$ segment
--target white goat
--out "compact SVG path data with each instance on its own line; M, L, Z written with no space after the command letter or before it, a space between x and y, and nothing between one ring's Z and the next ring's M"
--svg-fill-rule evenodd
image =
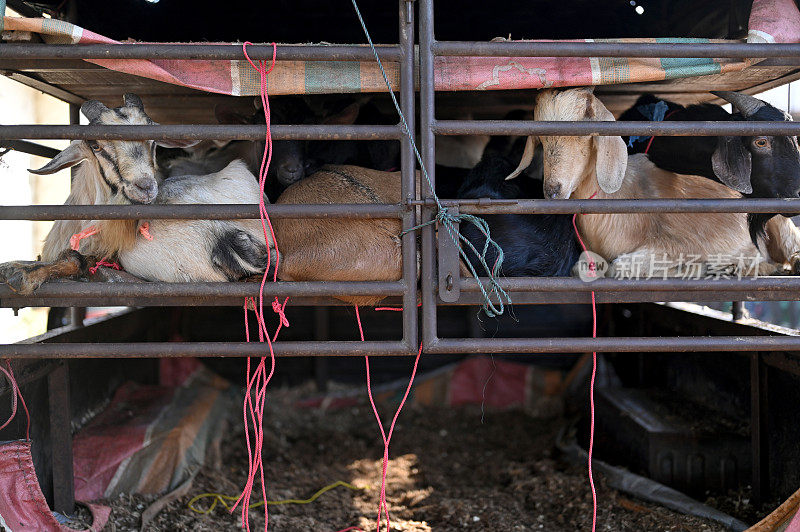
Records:
M628 214L588 214L577 217L580 233L588 248L619 266L623 263L640 265L640 275L655 275L654 267L662 268L665 260L672 264L668 274L674 275L680 272L674 267L691 255L701 262L716 262L722 257L730 257L732 269L743 268L735 257L756 257L758 253L749 236L745 213L632 213ZM542 144L544 156L544 196L555 199L584 199L592 197L600 199L691 198L738 198L742 196L723 185L698 176L677 174L657 168L644 154L628 156L625 144L619 136L543 136L538 139ZM534 113L535 121L615 120L613 116L594 95L590 87L560 91L548 90L538 94ZM761 244L772 264L762 260L757 266L759 274L773 273L778 265L790 264L797 271L800 246L800 232L788 218L776 217L767 224L767 239ZM527 166L536 140L531 136L521 167Z
M260 220L57 220L46 238L42 255L43 262L13 262L0 265L0 277L21 294L29 294L47 279L83 275L88 266L100 259L118 260L123 268L135 276L152 281L232 281L265 271L268 267L268 248ZM74 141L42 168L31 172L48 175L76 164L67 205L106 204L114 205L137 204L258 203L261 193L257 180L242 161L234 161L218 172L206 175L184 176L162 181L155 164L155 142L151 141ZM123 107L110 109L98 101L88 101L80 108L92 124L144 125L154 123L145 113L141 98L132 94L125 94ZM78 252L71 250L72 235L94 233L79 240ZM190 143L158 142L169 147L182 147Z

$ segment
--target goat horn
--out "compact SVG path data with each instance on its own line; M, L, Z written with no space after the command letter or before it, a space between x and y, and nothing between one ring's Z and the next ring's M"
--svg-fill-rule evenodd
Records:
M711 93L727 101L732 104L734 108L738 110L745 118L748 118L756 113L760 109L766 105L766 103L758 99L748 95L731 91L711 91Z
M529 136L526 142L521 161L515 170L504 179L506 180L510 180L515 178L521 174L531 163L533 159L535 150L535 144L533 140L533 136Z
M101 102L97 100L90 100L85 102L81 106L81 112L91 121L92 121L98 118L106 111L108 111L108 107Z

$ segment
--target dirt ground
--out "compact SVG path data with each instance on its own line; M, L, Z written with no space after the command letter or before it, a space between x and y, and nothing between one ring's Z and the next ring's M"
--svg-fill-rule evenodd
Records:
M487 411L483 417L479 408L426 408L410 406L401 413L391 445L387 495L393 531L523 531L534 530L559 531L590 530L592 503L585 466L562 461L554 447L554 439L564 419L540 419L521 411L499 412ZM307 498L326 485L343 480L365 489L356 492L341 486L324 494L311 504L270 506L269 526L271 531L336 531L355 526L365 531L376 530L382 448L375 418L368 404L336 411L292 408L293 393L273 392L267 407L264 461L270 499ZM223 437L220 469L205 465L186 496L171 503L154 518L147 530L239 531L239 513L230 514L220 505L205 516L186 508L192 496L208 492L238 495L246 476L247 456L242 425L234 425ZM598 530L720 531L725 529L716 523L688 517L632 498L606 487L601 476L596 474L599 501ZM114 509L107 531L139 531L141 514L153 499L127 495L108 502ZM263 508L250 509L251 530L264 530ZM211 499L197 502L199 508L208 508Z

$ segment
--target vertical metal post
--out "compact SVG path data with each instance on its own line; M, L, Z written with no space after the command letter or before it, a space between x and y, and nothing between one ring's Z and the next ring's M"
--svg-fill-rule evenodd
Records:
M69 315L70 319L70 326L74 328L81 327L86 315L86 309L79 307L70 307L70 311ZM80 125L80 106L73 104L69 104L69 119L70 125ZM75 170L74 167L71 172Z
M420 127L422 159L432 185L435 190L435 136L432 129L435 121L435 111L434 58L432 50L434 39L433 0L420 0L420 25L419 46L420 68L419 76L420 82ZM435 251L433 226L427 226L422 229L422 270L421 275L422 297L422 327L423 349L437 341L437 320L436 297L434 290L434 265ZM422 222L428 222L433 218L434 210L428 206L422 209ZM433 198L433 191L424 178L422 184L422 194L424 198Z
M316 306L314 309L314 330L313 332L315 340L330 340L330 307ZM326 392L328 389L328 357L314 357L314 366L316 386L319 392Z
M733 301L731 309L732 316L732 320L735 321L742 319L744 315L744 303L740 301Z
M400 103L411 135L415 135L414 38L414 8L412 0L399 0L399 32L400 46L403 53L400 71ZM410 351L416 350L418 345L418 322L416 289L417 283L417 241L415 232L408 232L402 238L403 279L406 285L403 301L403 339ZM409 203L416 199L416 162L413 148L409 139L404 135L401 140L401 160L402 196L406 209L403 216L402 225L404 231L411 229L416 223L415 208Z
M71 515L74 511L74 489L70 402L68 366L62 361L57 368L48 375L48 392L53 494L53 509L65 515Z
M751 388L751 437L752 459L752 480L754 504L759 505L769 497L769 460L768 401L768 394L767 367L763 364L761 352L751 353L750 360Z

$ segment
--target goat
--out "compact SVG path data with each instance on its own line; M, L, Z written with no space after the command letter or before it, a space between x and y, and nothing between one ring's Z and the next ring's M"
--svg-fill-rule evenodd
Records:
M508 277L527 276L567 276L579 258L580 250L574 234L570 215L556 214L523 215L502 214L483 216L489 227L491 236L500 246L504 253L504 260L501 273ZM469 199L487 198L496 199L543 198L541 181L525 177L513 182L503 180L514 167L513 161L519 159L519 142L509 142L510 150L499 145L506 141L505 137L492 137L480 161L465 177L457 193L456 198ZM472 224L462 224L460 231L478 251L484 247L486 238L480 230ZM486 256L487 265L494 264L497 258L495 247L489 247ZM481 270L477 257L471 253L467 254L477 272ZM437 190L440 181L437 177Z
M727 187L699 176L678 174L658 168L643 154L628 156L626 146L620 137L606 136L585 137L542 136L544 192L546 197L557 199L593 197L623 199L660 198L737 198L739 194ZM680 214L676 213L637 213L633 214L589 214L578 217L580 232L588 248L618 265L624 260L639 262L650 275L656 261L667 259L672 263L679 262L682 255L692 255L703 261L708 261L710 257L733 256L756 257L758 251L748 236L745 215L733 213ZM541 92L537 98L534 113L536 121L613 120L613 116L593 94L591 87L561 91L549 90ZM758 265L758 274L773 273L776 264L790 263L794 272L798 270L798 251L800 247L800 231L786 218L772 219L766 226L766 242L762 242L774 264L762 262ZM526 156L530 155L533 139L529 139Z
M271 221L280 253L277 276L284 281L396 281L402 278L401 238L401 222L398 218L384 219L317 218L302 220L282 218ZM400 172L383 172L360 167L343 165L330 165L289 187L278 199L277 204L354 203L385 203L396 204L401 202L401 187ZM339 299L357 305L373 305L383 298L371 296L340 297Z
M660 168L682 174L699 175L722 183L750 198L797 198L800 191L800 156L796 136L758 136L683 137L677 136L658 136L628 143L630 154L644 151L649 142L648 154L651 161ZM727 91L711 91L717 96L731 103L736 111L732 115L716 104L693 105L686 107L648 95L641 96L634 105L620 116L620 120L648 120L650 106L661 105L667 110L663 120L714 121L793 121L790 115L761 100L748 95ZM748 215L748 226L752 241L756 243L759 235L764 235L766 223L776 214L752 213Z
M89 265L102 258L118 261L130 273L145 280L170 282L187 281L232 281L265 271L268 266L269 247L259 220L153 220L148 223L151 240L145 237L141 220L57 220L46 238L42 255L43 262L13 262L0 265L0 277L15 290L27 295L48 279L84 275ZM231 162L217 173L175 177L162 182L155 163L155 141L98 141L74 141L43 167L30 172L38 174L51 174L65 168L76 166L67 205L98 204L136 204L257 203L261 194L257 180L242 161ZM123 107L110 109L98 101L87 101L80 108L91 124L145 125L154 123L146 114L141 99L133 94L125 94ZM71 236L87 231L93 225L97 234L79 241L79 251L70 249ZM183 143L158 141L158 144L174 147Z
M192 148L188 154L170 158L164 157L159 162L168 177L187 175L203 175L218 172L237 159L245 161L249 171L255 175L259 173L265 146L265 140L253 141L235 140L229 142L205 141ZM272 159L268 170L265 193L271 201L275 201L280 194L290 185L306 176L309 169L304 142L299 140L277 140L272 142ZM312 118L311 111L301 97L278 97L273 102L270 109L272 122L278 124L301 124L309 122ZM229 106L220 104L215 107L215 114L218 122L222 124L241 124L245 125L264 124L264 116L260 99L255 99L255 113L245 114Z

